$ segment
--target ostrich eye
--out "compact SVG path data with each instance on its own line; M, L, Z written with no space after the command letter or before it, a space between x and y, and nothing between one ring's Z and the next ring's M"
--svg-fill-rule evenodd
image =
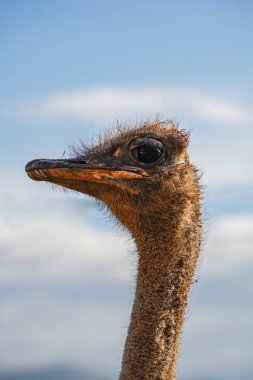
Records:
M161 141L155 138L147 137L141 137L135 139L130 142L129 147L130 153L134 160L144 164L152 164L160 162L164 155L164 150L165 152L164 146Z

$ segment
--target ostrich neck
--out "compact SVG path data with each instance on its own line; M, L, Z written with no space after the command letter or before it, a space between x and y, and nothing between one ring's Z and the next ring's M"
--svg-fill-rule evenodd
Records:
M181 329L183 324L188 295L195 268L200 246L200 216L199 207L190 203L190 207L186 207L171 218L156 228L157 233L151 233L139 234L135 239L139 255L136 291L127 340L124 353L120 380L175 380L176 366Z

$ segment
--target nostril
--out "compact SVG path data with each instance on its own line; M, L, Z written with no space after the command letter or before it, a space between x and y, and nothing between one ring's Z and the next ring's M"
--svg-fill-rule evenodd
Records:
M46 159L42 159L44 160L40 160L38 163L38 166L50 165L54 164L53 160Z
M75 164L79 164L81 165L84 164L82 165L86 164L86 161L84 160L73 160L74 165Z

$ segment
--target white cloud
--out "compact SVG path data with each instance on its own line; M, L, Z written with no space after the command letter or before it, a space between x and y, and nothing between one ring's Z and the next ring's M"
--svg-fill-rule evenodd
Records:
M232 379L235 373L241 374L242 369L250 368L252 347L252 324L253 310L248 306L247 311L235 301L227 300L229 289L224 290L221 288L219 294L216 294L216 301L211 308L207 297L196 307L192 309L190 305L189 317L186 321L182 350L180 361L182 363L181 372L184 378L188 379L188 373L199 373L198 379L206 379L205 375L212 373L211 379L221 379L220 374L221 367L226 375L222 375L222 379ZM231 280L230 287L231 292L236 290L236 278L234 278L234 285ZM223 301L223 307L219 306L221 301ZM191 360L184 360L190 356Z
M105 122L117 119L139 118L154 117L158 114L164 115L181 120L183 115L190 117L194 116L205 120L231 124L245 123L253 119L250 111L244 106L216 95L212 95L204 91L189 87L173 86L144 86L142 87L97 87L80 89L72 91L68 91L52 94L42 99L29 102L21 106L21 112L33 118L66 118L66 117L84 120L90 119Z
M61 214L55 214L36 216L28 223L14 227L0 219L0 249L5 262L1 264L0 273L1 283L10 283L24 280L25 279L32 281L40 279L44 280L57 279L82 279L86 281L104 278L120 281L124 280L130 276L126 245L123 238L118 237L109 232L106 232L98 228L96 229L88 226L88 221L84 224L78 223L78 220L69 220L66 214L64 219Z
M240 215L238 216L224 217L211 226L205 249L203 255L203 263L201 267L201 271L203 274L214 275L229 275L239 273L246 269L248 265L253 264L253 215Z
M236 156L230 159L225 158L218 155L212 158L205 157L201 157L197 162L202 162L201 166L200 166L204 173L203 180L204 184L211 188L215 188L225 186L230 186L230 192L234 189L240 185L245 185L253 183L253 170L251 161L244 160L244 156L245 156L247 152L242 152L240 156ZM224 157L226 154L226 146L224 149ZM247 155L252 155L250 151Z
M82 196L70 192L68 195L60 191L56 193L48 186L30 181L25 175L24 179L21 175L14 178L10 175L7 182L3 184L0 196L0 248L2 263L0 267L0 283L14 283L25 280L32 281L36 280L65 279L79 279L86 280L102 278L117 281L125 281L130 275L131 261L129 252L135 250L127 233L115 234L107 226L95 227L98 220L95 202ZM82 208L82 216L76 204Z

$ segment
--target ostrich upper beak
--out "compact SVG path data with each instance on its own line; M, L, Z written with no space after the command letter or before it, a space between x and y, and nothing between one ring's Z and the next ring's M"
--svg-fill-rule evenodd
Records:
M73 180L80 180L96 182L105 182L111 179L143 178L149 175L146 172L140 168L125 165L125 166L110 165L102 163L96 163L94 164L78 159L38 159L31 161L26 165L25 169L29 177L34 180L41 181L48 181L53 182Z

